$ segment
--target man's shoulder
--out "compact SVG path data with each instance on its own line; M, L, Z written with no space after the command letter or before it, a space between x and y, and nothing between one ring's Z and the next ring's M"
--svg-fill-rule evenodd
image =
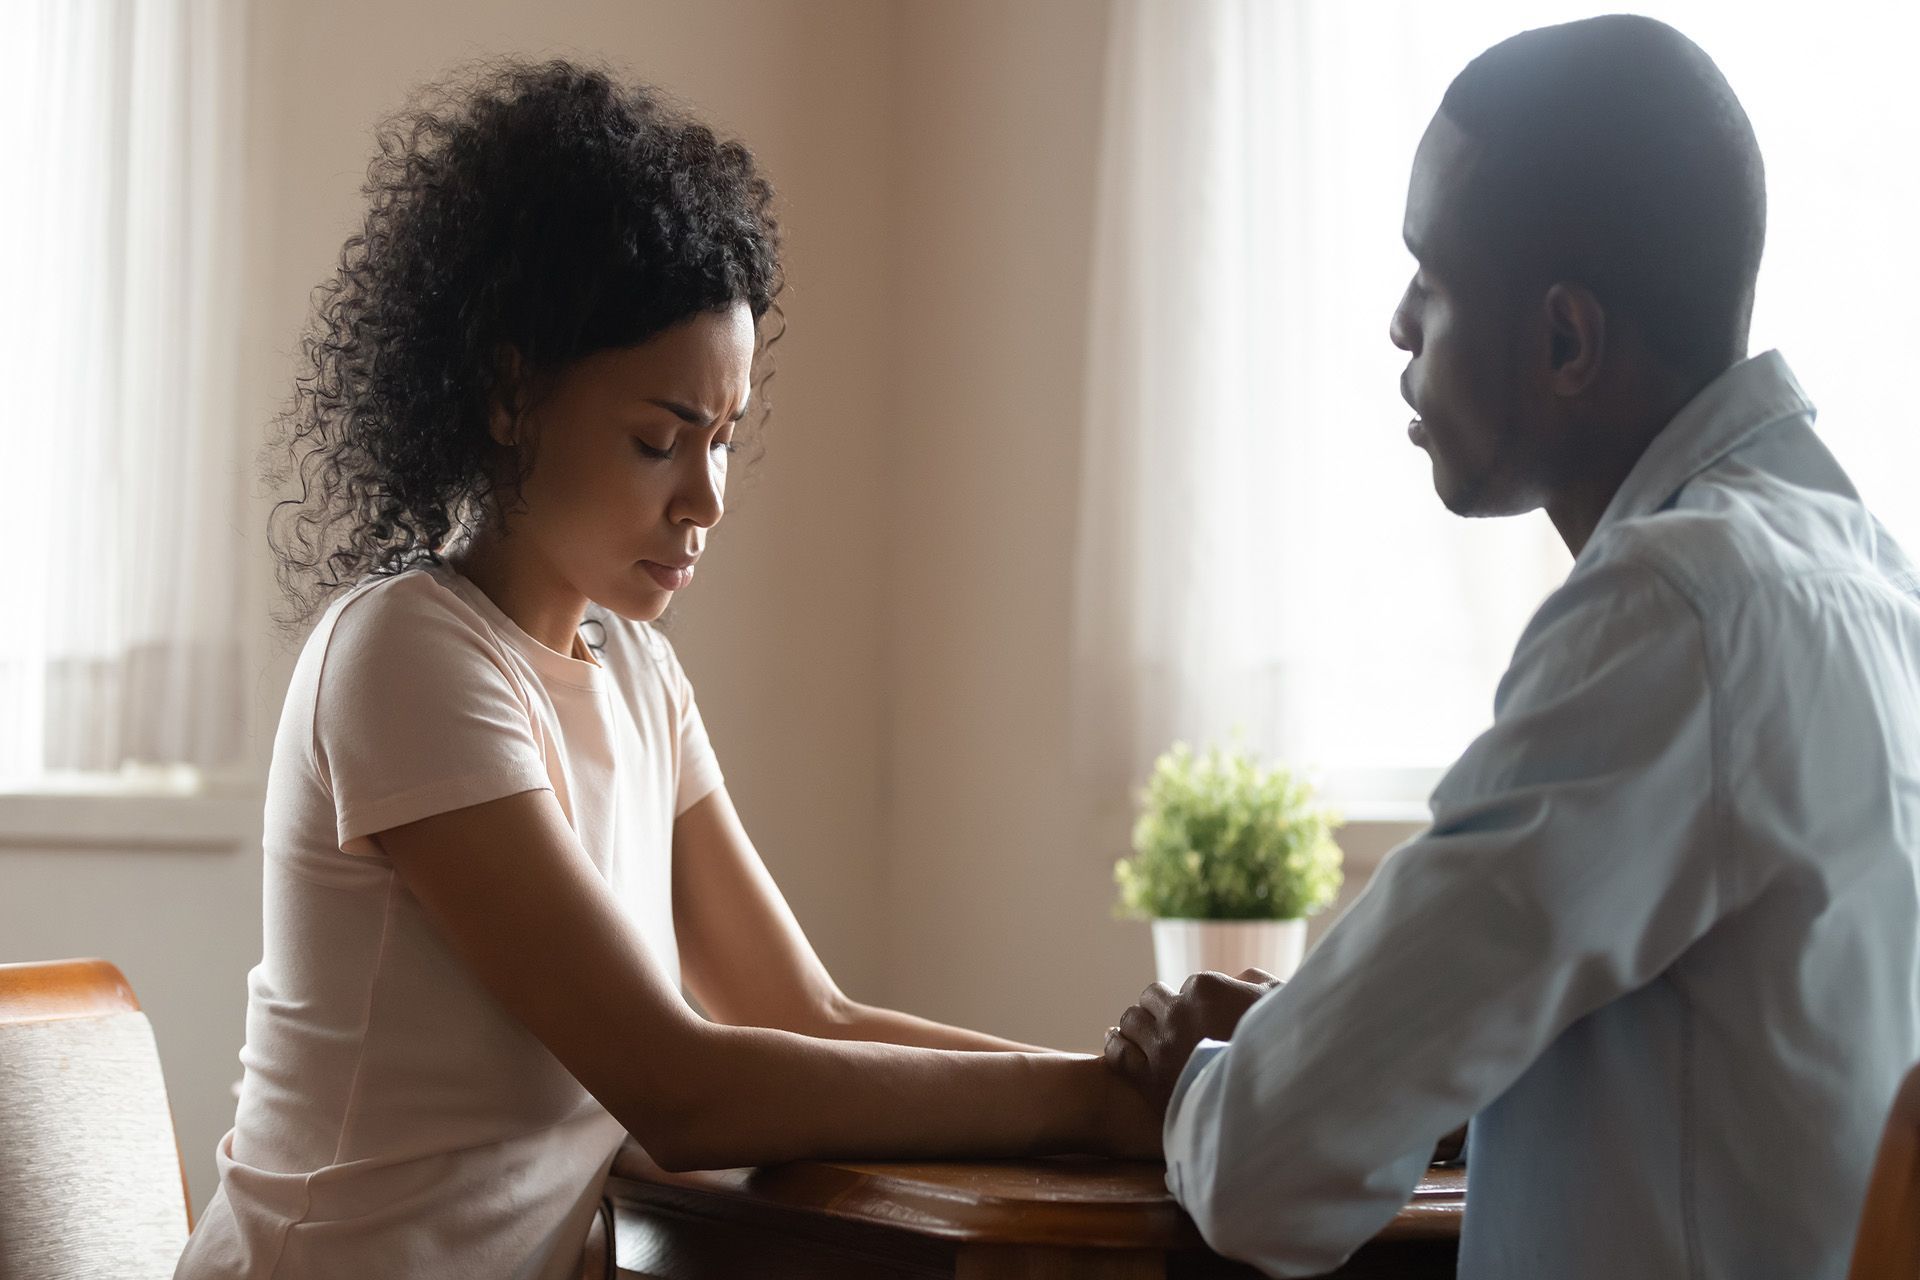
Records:
M1567 579L1546 597L1523 633L1496 701L1499 706L1522 689L1549 690L1587 678L1627 653L1663 656L1685 666L1689 654L1726 646L1730 632L1750 622L1753 611L1739 607L1773 585L1814 569L1822 553L1783 537L1772 525L1775 517L1727 494L1687 493L1682 501L1655 511L1608 522L1583 549ZM1831 563L1843 558L1824 552Z
M1546 597L1523 631L1495 695L1496 713L1554 698L1618 664L1624 655L1636 655L1635 666L1646 671L1644 659L1656 653L1671 656L1696 643L1703 626L1699 610L1655 559L1623 547L1604 555L1583 554L1565 582Z
M1663 577L1696 608L1711 616L1722 616L1757 594L1779 594L1778 588L1819 579L1860 578L1880 582L1912 576L1905 558L1854 495L1796 485L1760 468L1728 465L1697 478L1671 504L1657 511L1620 520L1599 533L1578 567L1590 573L1617 572L1620 565L1636 565Z
M1688 486L1676 501L1657 511L1611 522L1585 548L1568 580L1541 606L1515 661L1559 671L1590 666L1628 647L1675 652L1658 637L1691 634L1712 668L1752 672L1754 664L1803 664L1836 646L1872 646L1887 638L1920 647L1920 576L1855 495L1795 485L1765 470L1722 466Z

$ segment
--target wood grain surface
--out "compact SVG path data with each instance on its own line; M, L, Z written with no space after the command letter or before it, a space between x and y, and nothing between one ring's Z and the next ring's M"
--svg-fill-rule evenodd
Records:
M955 1163L800 1162L767 1168L667 1173L630 1141L616 1157L609 1185L623 1276L678 1280L746 1274L802 1280L818 1277L945 1276L1066 1277L1254 1276L1253 1270L1213 1256L1164 1185L1163 1164L1083 1158ZM1418 1277L1451 1276L1465 1200L1463 1170L1433 1169L1395 1220L1337 1275Z

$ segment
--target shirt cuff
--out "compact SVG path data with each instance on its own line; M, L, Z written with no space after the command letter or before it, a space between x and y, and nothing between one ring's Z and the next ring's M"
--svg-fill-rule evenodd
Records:
M1230 1046L1231 1042L1202 1038L1196 1045L1172 1091L1163 1125L1163 1144L1171 1151L1173 1134L1182 1104L1191 1086L1205 1068ZM1180 1194L1178 1167L1175 1161L1168 1159L1167 1186L1177 1199Z

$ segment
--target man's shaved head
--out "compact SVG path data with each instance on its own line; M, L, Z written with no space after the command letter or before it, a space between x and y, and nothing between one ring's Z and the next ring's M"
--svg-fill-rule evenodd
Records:
M1765 225L1764 173L1759 149L1746 114L1720 71L1697 45L1663 22L1619 14L1524 32L1486 50L1454 79L1440 109L1477 146L1465 191L1472 212L1471 250L1487 267L1529 288L1557 281L1576 282L1592 290L1612 318L1633 325L1656 356L1680 373L1709 378L1744 355Z

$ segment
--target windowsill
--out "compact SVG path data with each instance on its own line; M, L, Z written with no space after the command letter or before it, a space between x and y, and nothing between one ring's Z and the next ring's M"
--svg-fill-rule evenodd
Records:
M1430 820L1427 798L1445 770L1438 768L1374 768L1364 769L1329 770L1317 781L1316 800L1338 812L1346 825L1426 825Z
M1378 799L1348 802L1332 801L1331 806L1341 814L1343 827L1369 826L1426 826L1430 821L1430 813L1425 801L1410 800Z
M202 781L159 776L133 777L98 776L39 780L0 789L0 849L225 849L255 839L260 822L262 798L259 786L236 777Z

